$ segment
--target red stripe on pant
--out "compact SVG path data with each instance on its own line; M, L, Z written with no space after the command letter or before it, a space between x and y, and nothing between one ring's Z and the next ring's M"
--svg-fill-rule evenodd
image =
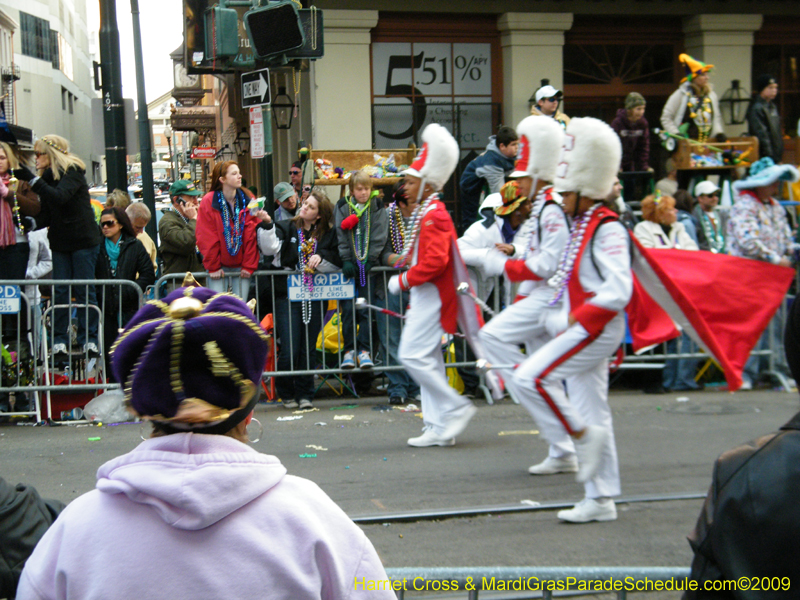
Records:
M559 366L593 342L597 338L589 336L572 349L567 352L550 364L534 381L536 389L543 398L564 427L567 432L570 436L574 436L574 431L561 411L542 385L542 381L545 377Z

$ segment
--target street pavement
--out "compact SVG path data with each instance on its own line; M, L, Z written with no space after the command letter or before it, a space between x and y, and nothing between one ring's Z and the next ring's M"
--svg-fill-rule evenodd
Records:
M799 409L798 394L766 390L741 393L703 392L648 395L623 390L611 394L624 498L646 497L650 502L618 502L619 519L615 522L574 525L559 523L554 510L505 513L495 510L483 515L402 522L392 519L398 513L483 507L521 507L539 503L569 504L582 499L582 489L571 475L536 477L527 474L527 467L545 457L547 446L525 410L507 400L489 407L481 401L478 413L454 447L414 448L405 445L406 438L418 435L422 423L418 413L389 409L385 397L317 400L317 411L295 414L276 405L259 405L256 411L264 432L255 449L279 456L290 473L316 481L352 518L380 516L377 523L361 525L380 553L387 567L442 566L689 566L692 556L686 538L697 518L703 499L670 500L677 495L706 494L714 459L726 449L778 429ZM141 441L139 423L98 427L60 427L0 426L0 475L11 483L24 482L35 486L43 496L69 501L93 488L96 468L109 459L132 449ZM281 417L302 415L302 419L279 421Z

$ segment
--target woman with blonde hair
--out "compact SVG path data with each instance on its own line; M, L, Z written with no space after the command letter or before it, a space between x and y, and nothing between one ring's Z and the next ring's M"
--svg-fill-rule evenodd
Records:
M37 176L24 166L13 171L17 178L28 183L41 200L41 226L50 225L48 236L53 256L53 280L93 280L102 236L96 222L85 176L85 163L76 155L70 151L69 142L61 136L50 134L38 139L34 145ZM98 320L95 309L78 309L78 343L86 354L98 354L97 341ZM79 305L97 305L95 287L88 285L55 286L54 303L58 305L71 304L71 295ZM54 335L52 350L54 357L61 354L61 360L65 359L70 345L69 320L69 309L56 309L54 313Z
M248 205L252 197L249 191L242 187L242 178L238 165L233 160L215 164L212 172L211 189L202 199L197 217L196 232L197 247L203 256L203 266L209 273L208 287L219 292L224 292L231 288L233 292L246 300L249 294L250 278L258 266L259 256L255 231L260 220L251 214Z

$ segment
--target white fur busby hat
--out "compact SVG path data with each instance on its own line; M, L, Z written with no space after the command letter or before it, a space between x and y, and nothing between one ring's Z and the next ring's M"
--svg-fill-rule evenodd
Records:
M520 149L519 156L515 164L515 168L510 177L530 177L548 182L554 180L564 138L564 131L560 124L552 118L541 115L531 115L522 120L517 126L516 131L519 137Z
M422 134L423 145L419 153L408 169L404 171L402 175L410 175L418 177L437 191L442 189L456 168L459 157L459 149L458 144L446 128L436 123L431 123L424 130Z
M576 192L581 196L593 199L604 199L609 195L616 180L620 165L622 152L620 139L611 127L598 119L588 118L573 118L567 126L565 134L563 147L554 182L555 189L560 192Z

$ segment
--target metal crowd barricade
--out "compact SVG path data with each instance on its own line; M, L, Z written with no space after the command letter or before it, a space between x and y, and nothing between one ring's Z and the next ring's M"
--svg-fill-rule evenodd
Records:
M30 395L31 405L29 410L4 412L4 416L35 416L38 423L42 417L41 393L45 393L48 415L53 418L51 393L97 392L119 387L119 384L109 382L105 370L104 328L107 323L101 307L109 308L108 295L110 287L118 287L116 313L118 330L124 325L122 321L123 309L122 289L129 288L135 293L135 307L129 307L132 312L142 306L143 292L136 282L125 280L48 280L0 280L0 286L39 286L44 301L33 306L26 294L22 292L23 303L16 317L14 340L9 340L3 335L3 345L13 345L17 350L16 367L10 367L3 356L3 378L0 382L0 395L6 395L18 405L20 395ZM52 341L55 337L55 311L67 310L69 339L63 368L56 368L56 359L51 352ZM91 354L80 339L73 339L73 316L88 324L95 314L97 319L97 338L98 356ZM97 304L74 302L76 288L83 288L83 297L88 298L90 288L95 289ZM67 304L55 304L55 286L66 287ZM22 360L23 354L30 354L30 362ZM9 317L0 314L0 324Z
M417 598L436 598L443 591L452 591L448 598L461 597L470 600L479 600L481 592L491 593L492 600L507 600L538 597L548 600L559 596L578 597L604 595L615 593L618 600L625 600L629 594L657 591L671 591L679 593L689 585L690 568L681 567L585 567L441 567L421 568L417 567L387 568L386 572L399 600L404 600L407 596Z
M328 378L335 377L356 396L351 377L365 371L359 368L341 369L343 357L342 340L343 303L339 302L335 309L327 306L314 308L322 311L325 335L318 341L319 331L297 331L294 321L288 323L289 340L282 350L292 357L287 367L266 366L264 378L294 375L316 375L322 379L321 387ZM359 310L370 310L370 322L376 325L377 333L369 328L369 347L375 366L370 371L381 372L402 371L403 367L396 358L396 352L386 353L386 342L379 338L389 336L389 332L398 324L401 332L409 294L391 297L387 291L388 279L398 271L387 266L371 269L368 279L366 299L373 308ZM256 301L256 315L260 321L267 313L273 313L278 302L286 302L285 298L275 295L276 280L300 276L297 272L282 270L264 270L253 273L250 296ZM769 371L785 389L789 390L789 383L783 371L775 366L780 362L782 326L787 310L785 303L769 326L768 345L754 349L751 355L765 357L769 360ZM661 345L642 354L625 356L619 369L663 369L666 360L689 359L710 359L708 355L702 352L680 353L666 353L666 345ZM500 277L486 280L469 271L476 293L482 300L488 300L494 312L500 312L513 297L513 286L506 289ZM467 351L466 341L462 338L446 339L443 351L452 343L458 348L459 359L447 362L447 368L475 367L475 361ZM185 273L163 275L155 284L156 298L161 298L184 281ZM314 346L315 352L304 360L294 360L296 342ZM352 318L352 330L347 333L356 338L357 309L354 302L344 304ZM206 272L191 273L201 283L208 277ZM481 379L481 389L490 404L491 398ZM400 316L394 316L380 310L385 309Z

